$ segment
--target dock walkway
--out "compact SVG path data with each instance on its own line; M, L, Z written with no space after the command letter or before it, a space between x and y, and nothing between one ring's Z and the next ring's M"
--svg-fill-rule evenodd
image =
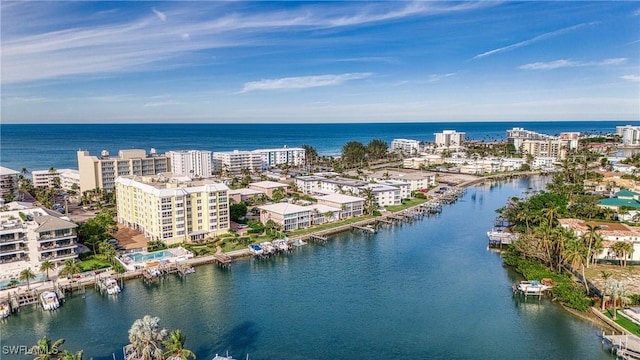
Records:
M616 354L616 358L620 359L631 360L635 360L640 359L640 337L633 335L624 334L626 335L603 335L603 341L605 342L611 347L611 351Z

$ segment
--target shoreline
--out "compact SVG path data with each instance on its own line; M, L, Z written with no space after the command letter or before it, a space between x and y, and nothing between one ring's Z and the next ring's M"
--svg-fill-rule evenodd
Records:
M46 291L67 290L70 294L88 286L96 287L97 280L106 277L112 277L120 281L142 278L144 269L130 271L120 274L115 273L111 268L107 268L78 274L75 279L60 278L56 275L52 275L49 280L31 284L27 290L27 285L20 285L16 287L0 290L0 300L10 300L9 296L39 293ZM403 216L407 213L413 212L427 203L435 201L441 205L440 200L447 195L452 196L448 194L440 194L420 204L395 212L391 212L371 218L294 237L309 241L314 235L323 237L352 230L353 226L364 226L374 224L381 221L394 221L393 216ZM447 181L440 183L450 186L454 193L454 200L447 203L455 202L469 187L481 184L487 181L504 180L526 176L540 175L540 172L530 171L517 173L482 176L453 173L437 173L444 177L448 175L452 177L473 177L473 179L464 180L454 185ZM195 266L204 265L216 263L215 255L205 255L188 259L183 263ZM252 256L251 251L247 248L222 253L232 259L248 257ZM12 310L12 314L20 310Z

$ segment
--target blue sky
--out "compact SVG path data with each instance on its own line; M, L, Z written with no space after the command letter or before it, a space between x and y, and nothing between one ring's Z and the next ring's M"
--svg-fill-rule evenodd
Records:
M1 96L2 123L218 122L222 123L289 122L378 122L510 120L640 120L640 5L635 1L528 1L522 2L368 1L304 2L141 1L91 2L82 1L22 2L1 1Z

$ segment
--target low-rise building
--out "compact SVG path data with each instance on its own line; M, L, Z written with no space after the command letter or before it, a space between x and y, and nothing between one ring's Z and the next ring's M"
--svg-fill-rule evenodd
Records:
M78 170L70 169L50 169L48 170L36 170L32 171L32 183L34 187L45 188L49 188L54 187L56 179L59 179L60 188L66 191L74 190L75 187L79 192L80 186L80 175Z
M256 182L248 184L248 188L254 190L259 191L264 194L271 198L275 190L280 189L286 191L289 185L277 182L271 181L259 181L261 182Z
M228 191L228 195L231 202L237 204L241 202L249 200L260 194L264 194L260 191L252 189L242 188L240 189L234 189Z
M380 182L378 181L394 180L406 183L408 183L410 187L410 192L431 188L437 184L436 175L434 172L402 171L388 169L386 170L380 170L372 173L367 176L367 181Z
M602 199L599 201L599 205L602 207L618 210L622 207L624 207L636 209L640 209L640 194L632 191L626 190L621 190L615 193L614 197Z
M386 206L399 205L402 203L402 198L400 188L395 186L385 185L377 183L375 184L369 184L362 188L365 189L370 189L372 192L375 198L376 205L382 207Z
M313 175L307 176L300 176L295 178L295 184L298 190L306 194L310 194L319 193L322 187L321 183L327 178L323 176Z
M391 143L390 151L394 152L398 152L410 155L415 155L419 153L420 149L420 141L416 140L406 139L393 139Z
M359 197L336 193L317 197L318 204L325 205L329 206L334 208L341 209L339 216L341 220L342 219L358 216L362 215L364 211L364 198Z
M560 225L565 228L573 230L577 236L583 236L589 232L587 225L597 227L597 233L603 237L603 248L601 252L594 257L599 260L622 260L623 254L616 253L613 246L618 242L627 242L631 244L634 251L627 254L625 260L635 262L640 262L640 230L621 223L607 223L591 221L587 221L576 219L559 219Z
M37 270L42 262L47 261L60 265L66 260L78 258L76 224L61 217L54 213L42 208L21 208L20 209L0 212L0 273L9 274L16 274L27 268Z
M163 174L156 176L137 177L133 176L121 176L116 181L117 211L118 222L143 233L149 240L162 241L169 245L184 242L197 242L227 232L230 226L228 193L229 189L226 185L206 179L202 180L193 180L187 177L173 177L169 174Z
M260 220L264 225L270 220L281 226L281 230L288 231L310 227L312 223L312 208L289 203L278 203L274 204L259 206L260 212Z
M397 180L380 180L375 183L382 185L395 187L395 188L399 189L400 193L400 198L403 199L407 199L411 198L411 185L407 182L405 182Z

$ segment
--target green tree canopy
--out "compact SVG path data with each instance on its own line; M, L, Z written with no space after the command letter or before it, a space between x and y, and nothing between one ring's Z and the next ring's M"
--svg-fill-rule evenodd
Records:
M347 165L358 165L365 161L366 154L366 150L365 146L361 143L356 141L351 141L343 145L341 158L343 163Z

